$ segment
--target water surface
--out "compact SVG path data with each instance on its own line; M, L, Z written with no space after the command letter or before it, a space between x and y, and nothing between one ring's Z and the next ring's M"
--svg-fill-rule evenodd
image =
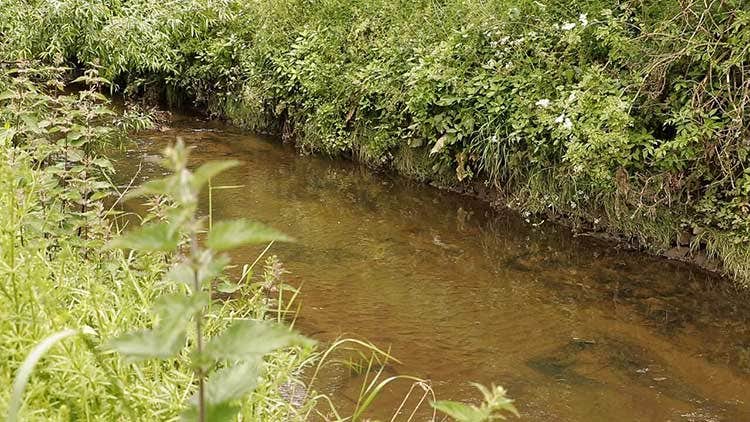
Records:
M294 149L214 123L184 117L169 130L147 133L119 162L121 177L132 176L140 165L137 183L162 172L147 160L179 136L195 148L192 163L231 158L243 163L213 183L243 187L213 192L214 218L251 217L297 237L297 244L273 246L290 273L287 282L302 287L302 309L296 325L305 333L325 342L343 336L363 338L391 351L402 363L388 366L386 374L408 374L429 379L440 399L476 400L478 394L468 382L504 385L527 421L750 421L750 304L729 283L687 265L616 248L611 244L572 235L566 230L547 223L535 227L515 215L495 211L482 202L388 175L377 174L354 163L297 155ZM333 394L341 407L356 398L362 378L343 371L329 371L314 388ZM376 403L372 416L389 420L408 384L390 389ZM234 257L242 262L256 258L258 248L247 248Z

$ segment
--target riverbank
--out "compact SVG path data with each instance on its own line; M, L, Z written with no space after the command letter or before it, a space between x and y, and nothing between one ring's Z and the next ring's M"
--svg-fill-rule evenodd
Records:
M208 1L160 4L145 2L44 2L27 9L5 8L3 14L4 54L12 58L29 57L78 66L95 65L124 92L179 103L193 103L250 130L275 132L304 151L351 157L375 167L392 168L412 178L469 192L489 192L490 198L537 221L555 219L580 232L607 236L661 254L712 266L745 285L750 279L750 170L747 144L750 83L742 77L749 64L750 18L741 1L683 5L645 2L577 1L562 6L552 1L517 0L510 2L456 1L438 5L428 1L310 2L287 0L215 3Z
M149 127L148 116L129 109L119 115L110 110L108 100L98 92L100 80L90 72L86 77L93 88L66 94L61 69L26 66L17 62L16 67L0 66L0 214L6 217L0 219L0 336L0 384L7 386L0 393L0 414L10 418L11 387L25 358L44 338L69 329L79 333L53 346L34 369L21 402L22 420L103 420L176 419L196 387L187 350L172 359L135 365L110 350L106 343L119 334L154 323L149 313L161 295L179 290L177 284L164 279L170 260L168 253L128 253L105 246L122 228L118 224L126 221L117 210L123 194L111 182L114 167L102 151L110 153L127 140L127 132ZM249 419L304 420L316 403L311 397L289 403L286 392L315 354L311 345L277 351L266 359L266 371L258 378L257 393L243 401L242 413ZM210 309L206 330L214 333L234 318L263 317L268 309L261 299L228 298Z

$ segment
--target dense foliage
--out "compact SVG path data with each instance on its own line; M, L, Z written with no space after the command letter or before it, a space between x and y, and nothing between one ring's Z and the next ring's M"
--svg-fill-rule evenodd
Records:
M750 204L749 130L750 104L750 8L744 0L661 2L634 0L393 1L389 0L200 0L159 2L109 0L19 1L1 0L0 25L5 59L38 58L54 64L95 65L127 92L160 93L173 101L189 99L252 129L276 131L298 143L304 150L350 155L375 165L391 166L413 176L443 184L475 185L481 181L501 192L503 201L520 210L563 217L594 230L606 230L663 250L680 243L722 257L726 269L744 279L750 278Z
M109 100L97 91L105 81L91 71L79 79L92 87L69 95L63 91L62 69L21 66L0 66L0 214L0 287L0 383L5 386L0 393L0 415L13 421L20 406L23 420L140 420L144 415L160 420L175 419L195 388L188 351L181 350L186 338L162 332L153 345L177 350L166 360L136 366L109 351L105 342L133 328L153 324L148 311L156 303L166 304L157 297L178 290L178 285L164 276L168 261L164 253L125 253L104 248L113 230L111 215L121 197L109 180L114 167L101 152L122 142L127 131L148 126L149 116L136 112L114 113L109 107ZM293 404L284 397L280 385L292 386L297 373L313 353L311 346L280 350L266 358L268 369L242 381L257 381L255 395L244 398L242 411L247 419L305 419L300 415L311 410L315 401ZM213 334L228 326L232 317L262 319L276 305L266 299L259 284L280 286L280 280L269 269L262 283L244 283L233 290L257 299L225 300L205 311L204 332ZM51 347L27 382L22 406L10 400L10 387L31 347L54 333L80 335ZM164 318L157 327L164 328Z

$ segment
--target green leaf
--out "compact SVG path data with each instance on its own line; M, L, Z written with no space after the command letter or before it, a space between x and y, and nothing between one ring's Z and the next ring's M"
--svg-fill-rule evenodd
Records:
M55 333L47 337L37 344L27 356L18 370L17 370L13 384L13 389L8 402L7 419L8 422L15 422L19 419L18 414L23 403L23 395L29 380L36 365L50 348L65 338L70 337L79 333L77 330L67 329Z
M233 160L227 160L223 161L214 161L208 162L200 166L193 174L192 185L194 189L198 190L211 179L217 175L228 169L239 165L239 161Z
M238 363L232 366L226 367L216 372L209 377L206 384L206 400L209 405L217 405L240 399L255 389L258 383L258 379L261 374L263 362L262 358L257 357L247 361Z
M221 255L208 260L208 262L202 264L199 270L199 284L201 284L212 281L219 276L230 262L230 258L226 255ZM192 287L194 283L194 272L191 266L186 262L180 262L172 267L165 276L166 280L183 284Z
M174 185L176 180L174 176L170 176L165 178L147 181L139 187L128 192L125 196L127 199L146 196L162 196L170 194L173 190Z
M179 243L179 233L167 223L155 223L141 227L111 241L107 247L114 248L129 249L145 251L167 251L175 249Z
M212 249L218 251L226 250L247 244L260 244L275 241L291 241L292 239L280 232L266 226L260 223L239 219L241 220L222 221L215 224L209 233L207 239L207 246Z
M174 356L185 346L186 328L192 315L209 303L208 294L187 295L172 295L162 296L153 308L159 319L156 328L149 330L142 330L122 335L110 341L107 347L126 356L129 361L138 361L151 358L157 358L166 359Z
M185 262L180 262L172 267L166 274L165 279L169 281L180 283L188 286L192 286L194 282L194 272L189 263Z
M206 411L206 421L211 422L231 422L236 421L236 417L241 408L237 405L222 404L218 405L208 405ZM180 414L180 420L184 422L195 422L199 421L199 415L197 407L198 406L192 405Z
M303 344L311 341L283 326L266 322L246 320L240 320L235 322L221 334L210 340L204 351L204 357L216 360L247 360L260 357L277 349L297 344Z
M459 422L482 422L487 420L486 412L484 412L474 407L462 403L451 401L437 401L432 403L432 407L441 412L446 414Z

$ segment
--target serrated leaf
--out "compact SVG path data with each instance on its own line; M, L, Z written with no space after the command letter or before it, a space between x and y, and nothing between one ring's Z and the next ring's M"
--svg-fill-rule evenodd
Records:
M215 287L217 291L222 293L229 294L235 293L237 291L241 289L242 285L238 283L229 283L225 282L220 284Z
M110 248L130 249L144 251L167 251L175 249L179 243L179 233L167 223L153 223L131 231L122 236L111 241L108 246Z
M208 162L200 166L193 174L192 185L194 189L199 189L212 178L230 168L238 166L239 162L235 160L225 160L223 161L214 161Z
M217 405L240 399L255 389L258 383L258 378L261 373L263 362L262 358L257 357L248 361L241 362L232 366L226 367L219 370L210 376L206 383L206 400L209 405Z
M175 180L174 176L170 176L165 178L148 181L136 188L126 193L125 198L127 199L152 195L155 196L160 196L167 195L172 192Z
M166 280L187 285L192 286L194 282L194 272L190 265L186 262L182 262L175 265L167 272L165 276Z
M431 403L433 408L449 416L459 422L484 422L487 415L483 412L476 408L462 403L451 401L436 401Z
M185 345L187 323L191 322L189 317L208 304L208 294L198 294L189 296L181 295L172 295L162 296L154 307L154 311L158 316L158 322L155 328L143 330L125 334L110 341L107 347L124 355L131 361L138 361L151 358L165 359L175 356Z
M236 321L220 335L210 340L204 351L204 357L216 360L248 360L262 356L277 349L297 344L303 344L311 341L283 326L266 322L246 320Z
M203 264L199 270L199 284L213 281L217 277L218 277L230 262L230 258L224 254L209 260L208 263ZM195 275L192 267L186 262L180 262L172 267L166 274L166 279L169 281L186 284L188 286L192 287L195 281L194 279Z
M236 418L241 408L237 405L221 404L222 405L207 406L206 413L206 421L213 422L223 422L236 421ZM180 414L180 420L184 422L195 422L199 421L199 415L197 407L192 405Z
M260 244L272 241L291 241L291 238L276 230L268 227L260 223L239 219L240 220L223 221L219 222L214 225L207 238L207 246L213 250L220 251L231 249L242 245L251 244Z

